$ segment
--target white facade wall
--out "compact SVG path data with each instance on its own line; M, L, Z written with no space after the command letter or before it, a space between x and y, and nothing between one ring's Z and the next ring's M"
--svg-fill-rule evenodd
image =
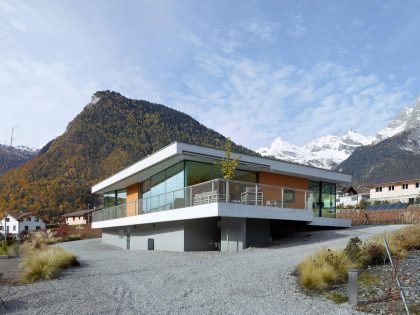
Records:
M336 198L336 203L337 205L350 206L356 206L360 204L363 200L366 200L367 202L368 198L365 195L361 194L357 194L359 195L347 196L341 196L337 195Z
M46 225L42 219L35 216L29 216L20 221L19 222L19 229L20 229L19 233L25 230L33 231L36 230L45 230L46 226ZM30 220L27 219L31 218L30 219ZM38 221L35 220L38 219ZM39 227L38 229L36 228Z
M26 230L31 231L37 230L37 227L39 227L38 230L43 230L47 227L44 221L36 216L29 216L20 221L18 221L13 217L9 215L7 217L9 218L9 222L6 222L6 228L8 232L9 233L15 235L20 234L21 232ZM1 225L0 233L4 235L5 217L1 222L0 227Z
M19 232L19 223L15 218L8 215L7 218L9 218L9 222L5 222L5 218L1 221L0 226L1 226L0 231L1 234L4 234L5 230L5 226L6 227L7 233L16 234L20 233Z
M71 225L80 225L85 224L87 223L85 217L83 216L74 216L72 217L66 217L65 222L66 220L66 224Z
M394 183L385 183L376 185L370 187L370 201L395 201L408 202L410 198L417 198L420 194L420 188L415 187L419 180L412 180L410 181L405 181ZM382 191L377 193L376 189L378 187L382 187ZM403 184L408 184L408 189L403 189ZM394 189L389 190L389 186L394 187Z

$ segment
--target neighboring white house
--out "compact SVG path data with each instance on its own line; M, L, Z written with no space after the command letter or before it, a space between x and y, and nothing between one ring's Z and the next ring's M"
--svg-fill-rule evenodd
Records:
M407 175L380 179L373 181L370 185L370 202L379 201L387 201L393 203L401 202L406 203L413 203L417 202L420 197L420 174L413 174Z
M46 226L45 222L38 216L33 212L28 212L24 213L20 212L9 212L0 222L0 234L4 235L5 231L10 234L17 235L24 231L45 230Z
M347 187L337 193L336 200L337 207L338 206L355 206L359 205L362 201L368 201L369 199L369 193L359 193L352 187Z
M91 223L92 213L93 212L99 210L97 209L88 209L86 210L80 210L69 213L62 215L62 218L64 218L66 224L71 225L80 225L87 224Z

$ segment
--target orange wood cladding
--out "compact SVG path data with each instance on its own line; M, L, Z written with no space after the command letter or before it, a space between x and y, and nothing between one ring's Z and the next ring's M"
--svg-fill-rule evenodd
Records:
M127 188L127 216L131 216L136 215L136 203L133 201L137 201L139 198L139 184L135 184L130 186Z
M259 183L261 184L277 186L300 189L304 190L308 190L309 187L309 183L307 179L279 174L260 172L259 175ZM262 187L264 206L269 202L281 202L281 191L274 189L270 189L266 187ZM284 205L285 207L292 208L304 208L305 204L305 192L295 191L294 194L294 202L290 202Z

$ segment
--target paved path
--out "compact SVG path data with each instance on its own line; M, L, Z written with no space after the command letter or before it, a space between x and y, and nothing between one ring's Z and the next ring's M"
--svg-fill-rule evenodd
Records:
M0 281L7 281L16 282L19 280L21 272L18 266L22 259L18 258L11 258L7 259L0 259L0 273L4 273Z
M64 243L59 245L77 253L82 263L81 267L64 272L59 279L23 286L7 286L2 288L1 293L9 308L9 314L254 314L353 314L347 305L337 305L330 301L306 296L300 292L295 279L291 274L298 263L304 256L324 247L343 247L350 237L358 236L364 238L385 231L395 230L401 226L374 226L331 231L299 233L268 248L255 248L236 253L203 252L183 253L140 251L126 251L103 245L99 239Z

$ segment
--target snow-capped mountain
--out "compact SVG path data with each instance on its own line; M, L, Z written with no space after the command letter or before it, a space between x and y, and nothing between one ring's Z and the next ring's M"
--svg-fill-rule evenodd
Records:
M411 108L406 108L389 124L385 128L378 132L376 136L378 142L395 135L404 131L412 129L420 126L420 95L417 99L417 103L415 107Z
M278 137L274 141L269 147L259 149L257 152L264 156L272 156L280 159L318 167L331 169L335 167L352 153L357 146L372 144L376 137L365 136L350 129L345 135L340 137L328 135L313 140L301 147L292 144Z
M257 150L257 152L264 156L270 156L284 160L323 168L332 169L348 158L357 147L364 146L379 142L398 134L406 130L410 130L420 126L420 97L418 97L416 106L412 108L405 108L394 120L381 130L374 137L370 136L365 136L350 129L345 135L340 137L336 136L328 135L317 138L302 146L297 146L290 143L278 136L271 145Z

